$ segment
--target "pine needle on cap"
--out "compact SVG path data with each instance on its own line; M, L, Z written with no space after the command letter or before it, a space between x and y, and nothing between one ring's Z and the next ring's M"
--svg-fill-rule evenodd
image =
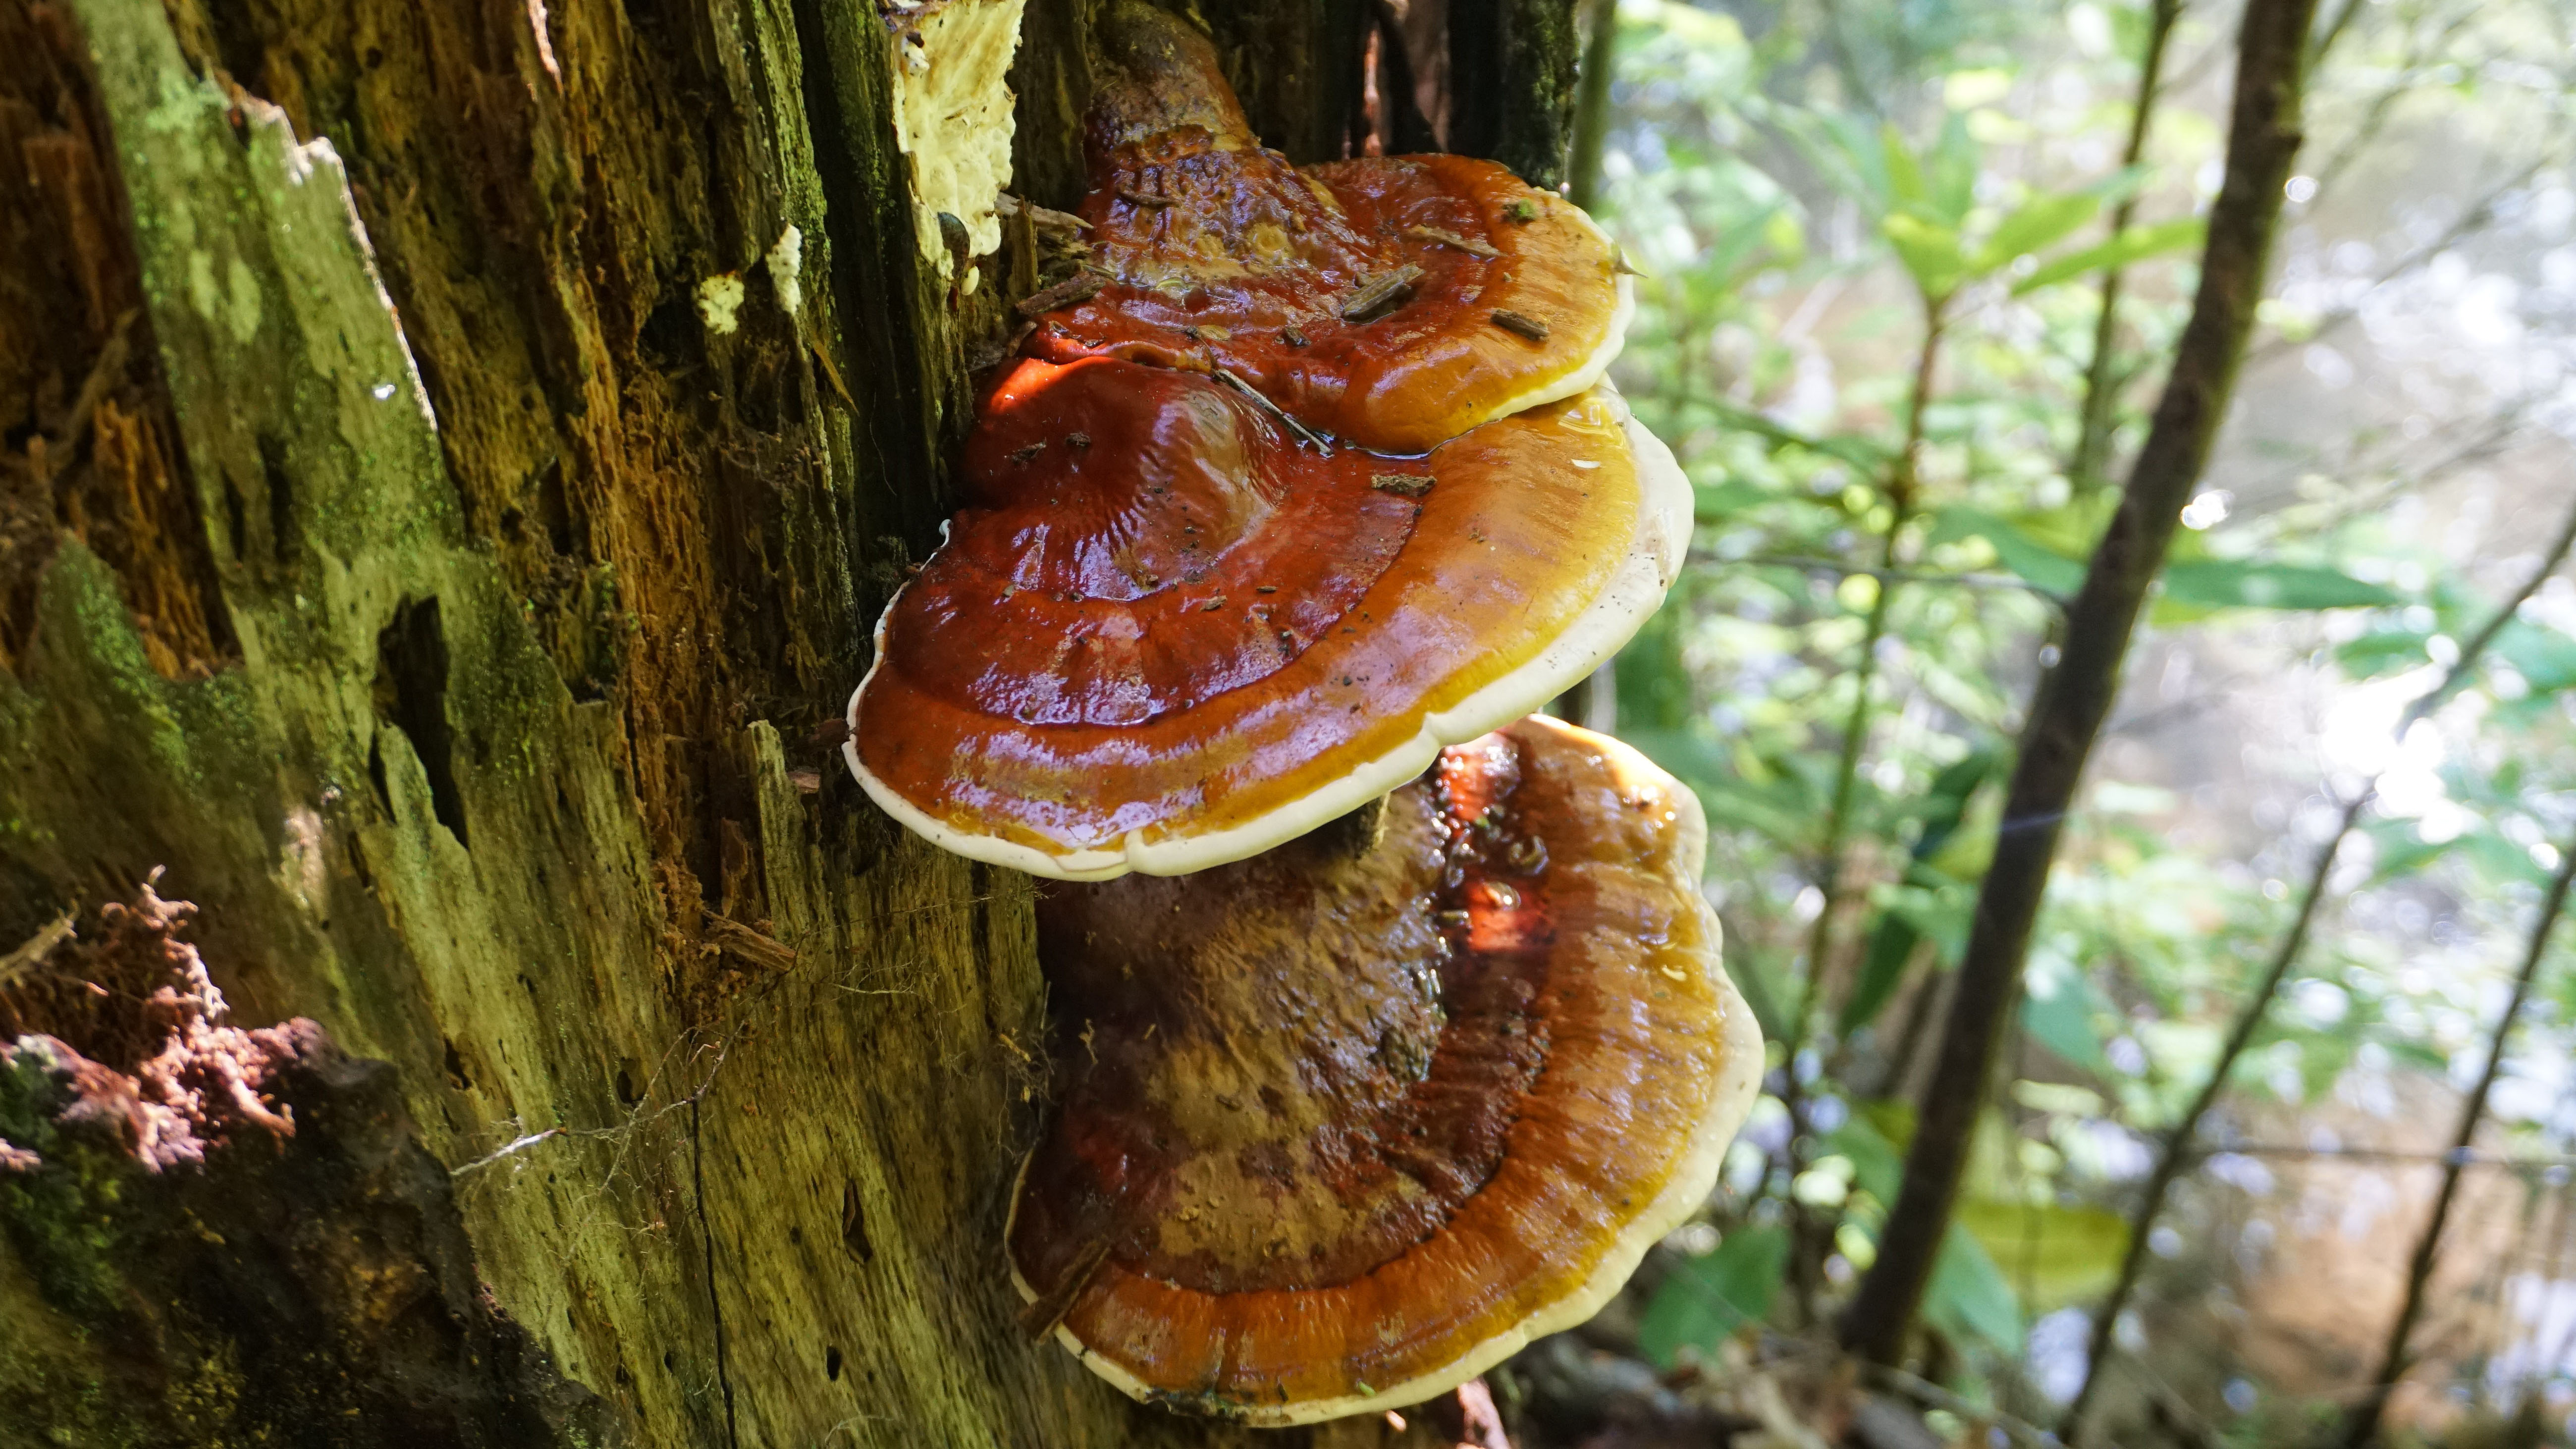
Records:
M1342 304L1341 315L1345 321L1362 322L1374 320L1392 310L1409 297L1414 285L1423 275L1422 267L1407 263L1393 271L1367 281L1353 292Z
M1229 368L1218 366L1212 370L1216 377L1276 417L1283 425L1302 439L1329 456L1333 450L1330 441L1311 430L1271 399Z
M1444 229L1416 224L1405 229L1406 236L1447 246L1486 259L1500 258L1501 254L1498 249L1483 241L1466 237Z
M1025 317L1033 319L1050 312L1078 305L1089 300L1107 285L1109 278L1101 273L1087 268L1062 281L1054 284L1016 303L1016 309Z

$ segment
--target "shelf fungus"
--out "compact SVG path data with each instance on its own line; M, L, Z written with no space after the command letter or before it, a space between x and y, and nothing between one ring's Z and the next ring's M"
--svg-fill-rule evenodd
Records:
M877 628L877 660L851 700L847 760L873 799L912 829L958 854L1064 879L1180 874L1252 856L1375 799L1417 775L1441 750L1534 710L1617 649L1659 604L1688 544L1692 494L1669 452L1600 389L1491 422L1420 457L1393 460L1305 443L1259 397L1203 373L1095 356L1066 364L1024 359L991 386L962 459L965 500L942 547L890 603Z
M1055 1338L1131 1396L1266 1426L1403 1406L1465 1381L1533 1338L1581 1322L1614 1295L1649 1246L1700 1206L1756 1093L1764 1053L1749 1012L1720 967L1717 921L1699 893L1705 828L1694 796L1624 745L1542 717L1444 751L1433 770L1390 797L1373 840L1329 828L1256 859L1187 877L1042 888L1038 943L1057 1013L1056 1070L1065 1087L1050 1134L1022 1165L1006 1239L1028 1331Z
M1448 155L1362 158L1299 169L1257 143L1207 41L1177 17L1132 2L1118 7L1103 32L1110 65L1086 135L1092 186L1083 208L1106 284L1074 305L1047 315L1028 345L1053 360L1100 353L1202 370L1230 368L1308 426L1372 449L1419 453L1486 421L1588 391L1618 353L1633 305L1615 245L1576 207L1487 161Z

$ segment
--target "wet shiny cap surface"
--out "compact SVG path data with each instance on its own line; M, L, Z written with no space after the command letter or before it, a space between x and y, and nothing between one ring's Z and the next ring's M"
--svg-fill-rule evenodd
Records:
M1479 1371L1528 1337L1589 1316L1657 1239L1702 1199L1759 1077L1761 1046L1719 965L1715 920L1696 892L1703 838L1696 801L1624 745L1537 717L1443 752L1431 773L1392 796L1373 844L1337 826L1258 858L1189 877L1047 887L1038 916L1064 1094L1051 1134L1025 1165L1008 1242L1017 1279L1089 1365L1133 1394L1260 1423L1299 1422L1424 1398Z
M1588 389L1616 354L1631 308L1615 249L1578 209L1489 162L1454 156L1366 158L1297 170L1250 135L1205 39L1179 19L1149 7L1119 6L1109 29L1111 61L1093 110L1087 142L1093 188L1081 207L1110 284L1084 302L1042 319L1030 351L1057 360L1101 353L1241 376L1309 426L1383 452L1421 452L1494 418Z
M1258 401L1205 375L1099 357L1062 365L1024 360L989 392L964 464L967 497L944 546L890 605L879 627L879 660L853 701L851 760L873 797L913 828L964 854L1066 878L1196 869L1262 851L1403 782L1443 745L1532 709L1617 646L1660 598L1688 529L1688 489L1658 444L1641 460L1622 406L1606 393L1550 405L1484 427L1414 460L1301 443Z

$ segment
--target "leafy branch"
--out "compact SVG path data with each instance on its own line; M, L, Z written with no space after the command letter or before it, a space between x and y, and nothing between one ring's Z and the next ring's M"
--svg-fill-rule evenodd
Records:
M2120 381L2115 353L2119 312L2127 257L2119 257L2102 263L2099 308L2083 385L2078 437L2067 472L2079 488L2091 488L2105 473ZM2182 6L2179 0L2153 0L2128 135L2122 155L2124 169L2141 165L2149 135L2167 48ZM2134 193L2120 201L2110 222L2113 242L2130 233L2137 204Z
M2547 953L2548 942L2576 879L2576 837L2571 837L2562 848L2561 861L2529 934L2527 948L2506 1005L2488 1038L2485 1066L2462 1108L2434 1205L2411 1254L2403 1301L2389 1328L2378 1366L2366 1392L2350 1407L2340 1437L2344 1449L2362 1449L2376 1438L2387 1400L2407 1365L2408 1344L2421 1312L2442 1237L2457 1196L2465 1162L2503 1064L2507 1047Z
M2070 1444L2079 1444L2086 1414L2114 1346L2114 1331L2142 1272L2148 1238L2174 1184L2187 1166L2201 1129L2303 950L2341 850L2377 791L2374 777L2343 806L2337 826L2320 851L2287 931L2273 952L2261 981L2251 990L2194 1099L2170 1128L2133 1214L2128 1246L2113 1286L2093 1315L2085 1375L2061 1420L2060 1435ZM2469 678L2489 645L2576 547L2576 509L2571 511L2556 540L2524 583L2465 644L2441 678L2403 710L2394 732L2399 737L2441 705Z
M1841 1324L1845 1346L1876 1362L1898 1363L1949 1226L1969 1139L2020 983L2032 931L2066 812L2111 703L2131 636L2224 417L2262 290L2290 166L2298 150L2304 59L2315 0L2251 0L2242 22L2226 174L2209 223L2199 291L2161 402L2120 504L2069 607L2062 657L2041 681L2011 780L1993 859L1984 880L1897 1200L1888 1214L1877 1258Z

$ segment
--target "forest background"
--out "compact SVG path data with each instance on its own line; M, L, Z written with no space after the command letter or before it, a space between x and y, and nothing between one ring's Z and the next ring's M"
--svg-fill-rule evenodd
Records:
M503 1423L703 1444L1355 1445L1374 1423L1262 1437L1136 1405L1016 1335L995 1244L1016 1152L1043 1120L1045 1011L1023 878L940 855L864 804L829 734L884 598L934 541L971 384L1041 260L1022 226L970 293L916 228L890 91L916 5L790 0L563 0L389 8L329 0L0 2L0 329L0 943L0 1029L55 1033L119 1072L142 1062L168 960L118 957L104 912L157 880L243 1023L316 1019L346 1059L291 1086L298 1135L248 1134L181 1174L55 1132L60 1093L36 1067L0 1076L0 1200L0 1442L244 1442L300 1421L416 1432L415 1390ZM1644 305L1618 380L1692 471L1704 524L1674 603L1568 710L1637 741L1701 792L1715 827L1708 886L1776 1053L1768 1096L1707 1212L1656 1251L1620 1303L1491 1378L1521 1447L2041 1441L2050 1431L2122 1444L2565 1441L2576 1325L2574 974L2549 937L2576 865L2570 363L2576 304L2570 13L2558 0L2266 0L2251 12L2306 38L2305 148L2257 197L2285 208L2245 372L2211 467L2156 518L2183 523L2084 786L2063 810L2005 821L2001 798L2043 678L2110 636L2065 624L2178 353L2217 199L2242 15L2230 3L1320 4L1200 5L1266 135L1303 157L1375 143L1496 154L1551 182L1574 41L1586 52L1570 185L1625 242ZM1088 4L1031 5L1015 72L1018 194L1072 203ZM2059 836L2033 950L1971 957L1970 913L2007 829ZM1909 1153L1964 1178L1919 1315L1850 1311L1937 1213L1892 1213ZM2008 957L2002 1073L1943 1068L1956 983ZM1488 46L1503 14L1547 21L1545 44ZM1951 1140L1916 1103L1977 1108ZM1396 66L1419 21L1451 43ZM345 1329L325 1353L277 1324Z
M2312 41L2305 134L2242 383L2064 833L2009 1037L1926 1304L1931 1376L1960 1398L1932 1422L1969 1440L2063 1428L2079 1395L2116 1443L2287 1443L2356 1432L2384 1398L2392 1432L2453 1442L2565 1442L2576 1393L2574 962L2544 948L2576 821L2576 583L2562 567L2576 523L2576 191L2570 191L2574 14L2545 1L2329 0ZM1647 276L1620 381L1699 486L1702 532L1675 600L1572 710L1640 745L1698 789L1714 823L1709 889L1775 1050L1770 1088L1705 1221L1676 1233L1612 1314L1518 1370L1541 1396L1654 1392L1615 1365L1643 1359L1671 1385L1797 1378L1871 1261L1911 1135L2031 690L2140 438L2194 292L2202 222L2221 180L2236 6L2002 0L1702 5L1626 0L1591 33L1611 81L1578 134L1574 179ZM2437 1196L2452 1198L2437 1250L2423 1246Z

